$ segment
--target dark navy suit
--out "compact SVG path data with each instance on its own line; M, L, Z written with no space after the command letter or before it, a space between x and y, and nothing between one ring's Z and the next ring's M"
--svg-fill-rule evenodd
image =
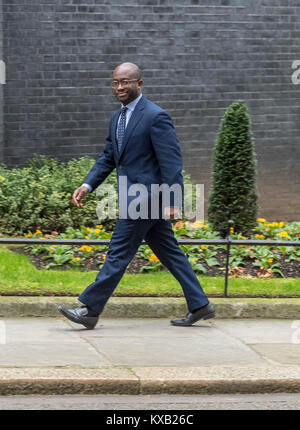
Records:
M123 215L117 220L105 262L96 278L95 282L88 286L78 298L81 302L100 314L135 254L144 239L156 255L180 283L183 289L189 312L208 304L208 300L199 283L190 265L186 256L179 247L174 235L170 221L163 219L163 212L161 194L159 198L159 215L151 218L151 184L166 184L170 186L178 184L183 191L182 164L181 153L177 137L171 120L168 114L161 108L142 96L138 102L131 116L125 131L122 146L119 153L116 138L116 131L120 110L116 111L111 117L109 131L104 151L99 157L83 182L95 189L100 185L113 169L117 169L119 199L119 207ZM133 219L127 209L135 196L124 196L132 184L143 184L147 190L146 199L148 204L147 217L143 218ZM127 189L121 189L120 184L120 177L126 177ZM174 205L174 196L171 192L170 207ZM120 207L126 201L126 212Z

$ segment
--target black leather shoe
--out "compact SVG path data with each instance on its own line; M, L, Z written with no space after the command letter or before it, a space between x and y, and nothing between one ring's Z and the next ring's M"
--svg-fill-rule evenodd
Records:
M67 309L62 306L59 306L58 309L63 315L73 322L77 323L82 324L88 329L93 329L96 325L98 321L99 317L100 316L87 316L88 314L88 310L86 306L79 307L74 309Z
M214 305L210 303L205 306L192 313L188 312L185 318L178 319L172 319L171 322L172 325L181 326L190 326L201 319L205 320L216 317L215 316L215 310Z

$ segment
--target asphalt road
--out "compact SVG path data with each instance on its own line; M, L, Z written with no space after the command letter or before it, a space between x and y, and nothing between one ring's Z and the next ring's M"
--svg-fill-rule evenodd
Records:
M282 394L219 395L141 395L137 396L131 395L86 395L40 396L30 395L0 396L0 411L9 410L116 410L114 411L123 410L300 410L300 394L292 394L284 393Z

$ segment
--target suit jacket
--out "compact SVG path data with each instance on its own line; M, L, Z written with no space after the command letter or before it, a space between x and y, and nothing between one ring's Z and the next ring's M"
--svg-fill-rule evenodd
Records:
M117 170L118 184L119 218L136 219L136 211L131 212L134 207L140 212L139 218L163 218L163 206L181 206L183 197L182 158L178 140L170 116L161 108L142 95L132 114L126 128L121 149L119 154L116 138L116 128L121 109L114 112L110 120L109 131L103 153L99 157L90 171L84 181L94 189L100 185L115 167ZM162 193L157 187L165 184L166 189L172 186L181 192L180 199L176 193L170 193L170 201L164 201Z

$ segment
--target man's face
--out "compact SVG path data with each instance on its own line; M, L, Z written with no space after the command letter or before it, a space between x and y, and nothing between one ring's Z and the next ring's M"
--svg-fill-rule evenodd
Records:
M143 81L142 80L138 80L135 71L130 68L126 67L118 67L114 70L112 82L117 85L113 88L114 93L117 98L123 105L127 105L135 99L141 94L141 90Z

